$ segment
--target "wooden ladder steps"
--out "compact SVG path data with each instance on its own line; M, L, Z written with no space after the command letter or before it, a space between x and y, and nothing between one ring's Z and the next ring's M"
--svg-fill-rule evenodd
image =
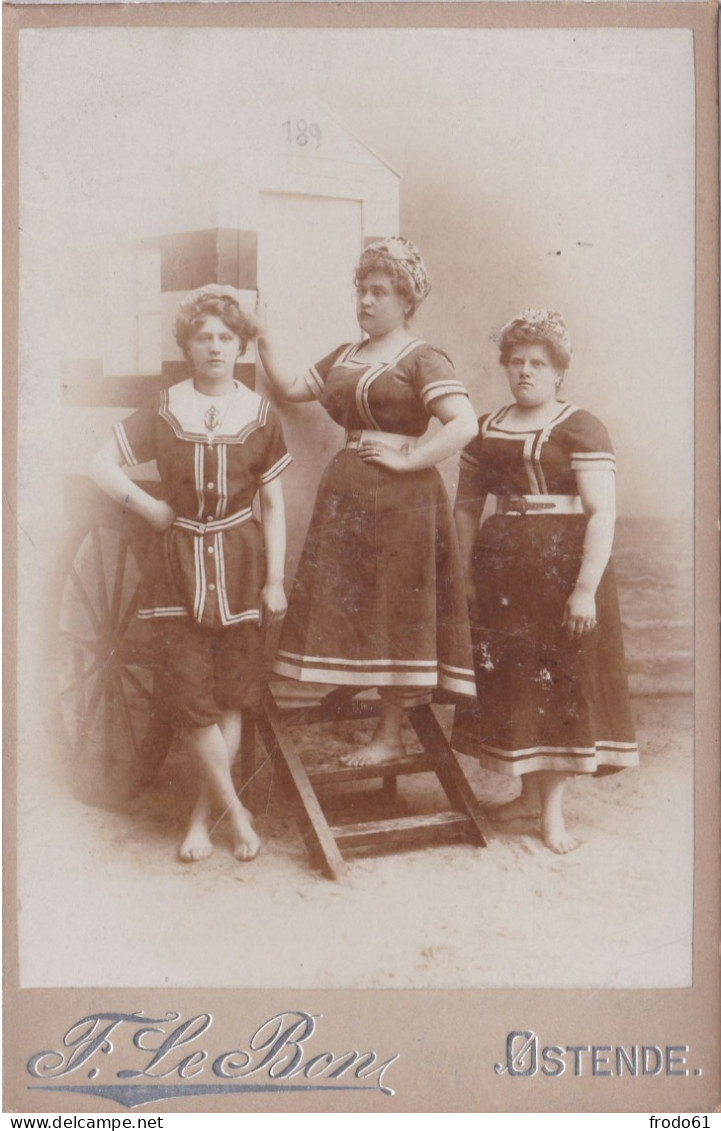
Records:
M254 716L257 729L284 786L288 789L295 816L311 860L331 879L341 879L347 867L341 852L410 850L437 843L463 841L482 846L489 842L492 832L462 767L428 704L409 710L409 720L424 753L408 756L382 765L344 766L340 763L305 765L292 738L292 728L318 722L339 721L377 713L377 705L371 701L355 701L352 690L342 688L330 693L318 708L281 711L270 689L262 710ZM331 825L321 799L326 787L344 785L381 779L382 785L376 796L386 809L396 801L396 782L406 774L433 773L453 809L429 814L388 817L371 821ZM375 799L364 789L350 802L357 806ZM325 798L329 810L339 808L332 798Z
M469 817L457 811L441 811L422 816L417 815L335 826L330 826L330 831L339 849L346 851L364 851L376 847L389 851L421 847L425 845L462 840L477 840L477 834L473 823Z
M314 766L307 766L306 770L309 778L315 785L336 784L382 778L390 778L410 774L436 772L440 759L435 755L422 754L417 756L408 756L378 765L358 766L345 766L341 764Z

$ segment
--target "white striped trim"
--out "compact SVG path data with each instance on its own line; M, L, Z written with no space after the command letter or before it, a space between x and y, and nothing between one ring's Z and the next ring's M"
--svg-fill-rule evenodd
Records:
M548 434L557 426L579 410L578 406L568 403L561 403L560 410L555 417L540 429L514 430L502 427L502 423L513 405L506 405L488 416L482 426L481 431L484 436L491 431L500 438L509 439L518 439L525 436L536 436L539 431Z
M367 372L359 379L355 392L356 407L362 420L372 428L378 429L379 425L373 416L369 403L370 390L375 381L384 373L398 365L403 358L425 343L422 339L412 338L397 353L392 359L371 365ZM356 357L357 352L364 343L360 342L353 345L346 355L335 362L336 365L347 359L363 365L363 360Z
M418 338L413 338L404 346L389 365L394 366L410 353L420 346L425 344L425 340Z
M149 619L165 617L185 617L189 615L187 609L181 606L160 606L155 608L143 609L139 609L137 615L139 619Z
M542 490L541 483L536 473L536 465L533 456L534 446L537 439L537 433L532 433L524 437L523 452L523 458L526 472L529 483L531 489L530 493L537 494L541 494ZM543 483L545 487L545 479Z
M570 754L591 757L596 754L596 746L582 747L558 746L539 746L509 750L492 746L483 742L483 748L492 754L511 759L542 753L547 754Z
M484 423L481 430L483 437L491 435L498 439L513 440L523 440L523 460L532 494L547 494L547 486L541 462L542 447L549 439L553 430L579 410L578 406L565 402L557 415L542 428L528 431L517 431L502 428L503 420L512 406L506 406L489 416ZM570 461L572 471L595 470L608 470L615 471L615 455L607 452L573 452ZM467 467L474 467L473 458L464 452L461 458Z
M605 753L616 752L620 754L637 752L638 748L637 743L623 743L610 740L599 740L592 746L583 747L565 746L538 746L508 750L492 746L486 743L481 744L484 750L492 754L511 761L541 754L550 755L593 757L601 750Z
M316 365L311 365L303 376L306 386L314 399L318 399L321 395L323 391L325 383ZM357 344L351 343L343 349L333 362L333 367L340 364L344 364L348 361L353 350L357 348Z
M191 531L200 536L211 534L243 524L253 517L252 509L248 507L227 517L205 523L182 517L176 517L172 526L182 529Z
M194 465L194 469L196 492L198 507L197 516L199 520L202 518L205 508L204 483L205 462L204 459L204 445L197 442L195 446Z
M316 400L322 394L324 387L324 383L316 367L312 364L306 372L303 378L306 386Z
M464 680L445 676L441 670L439 681L439 685L444 689L465 696L476 698L477 694L475 679L471 678Z
M543 747L523 758L514 758L511 754L501 758L493 748L484 743L480 743L481 759L483 765L507 776L517 777L532 772L547 770L553 770L574 773L593 773L601 767L608 766L623 768L631 768L639 763L638 747L631 745L629 749L617 749L605 748L600 744L588 754L579 755L569 748L559 748L558 753L551 748L545 751Z
M401 667L424 668L430 671L436 671L438 666L435 660L422 661L416 660L368 659L349 659L342 657L308 656L279 650L277 654L292 661L298 661L303 664L332 664L340 666L391 667Z
M337 685L350 685L362 687L387 686L415 686L433 688L437 686L437 680L434 673L423 673L415 674L401 671L397 672L383 671L349 671L343 668L333 669L306 667L293 664L276 659L273 668L274 672L302 682L327 683Z
M113 431L121 453L127 465L132 466L136 466L138 462L134 455L133 451L124 428L123 422L119 421L113 427Z
M192 378L161 390L158 414L169 424L177 438L203 444L242 444L258 429L266 424L271 405L269 401L235 380L235 395L227 412L225 423L226 428L236 430L220 433L211 439L205 431L192 431L194 388Z
M473 669L468 669L449 665L441 661L439 666L442 672L469 678L475 679L475 677Z
M575 471L586 471L603 470L616 472L616 461L615 457L612 453L596 452L598 453L575 452L571 454L571 468Z
M377 430L379 426L370 409L368 401L371 386L382 374L388 367L384 362L371 368L359 379L355 392L355 400L357 409L364 423Z
M627 751L638 751L638 745L636 742L630 743L625 743L616 741L604 740L599 740L595 743L597 749L622 752Z
M267 471L258 477L259 484L267 484L275 478L291 464L292 458L289 453L286 453Z
M427 404L438 397L446 395L461 395L468 397L469 395L467 390L459 380L446 380L431 383L425 386L421 394L421 398L424 404Z
M216 445L216 457L217 461L216 478L216 487L218 494L218 499L216 509L216 519L220 520L225 517L227 508L228 498L227 459L227 446L224 442Z
M195 579L196 583L193 611L194 618L199 622L201 621L204 608L207 590L207 580L205 571L204 552L204 544L201 537L195 536L194 543Z
M218 600L222 623L227 626L238 624L247 621L258 621L260 617L260 609L247 609L238 614L231 613L227 591L225 567L224 541L222 532L218 532L214 538L217 584Z

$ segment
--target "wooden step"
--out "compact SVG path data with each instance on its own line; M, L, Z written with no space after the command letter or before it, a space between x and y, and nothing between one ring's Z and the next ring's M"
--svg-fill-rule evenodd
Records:
M314 785L339 784L371 779L395 777L408 774L437 772L439 760L434 754L403 757L391 762L364 766L346 766L338 762L332 765L326 764L318 766L306 765L308 776Z
M330 827L331 834L340 849L351 852L380 846L385 850L391 851L400 848L416 848L442 841L477 840L477 834L472 819L456 811L445 811L419 816L403 817Z
M311 860L332 880L342 879L347 867L342 852L410 850L434 844L465 841L482 847L493 835L464 770L428 704L408 710L409 721L424 753L377 765L352 767L330 759L315 766L305 764L292 738L294 726L315 722L356 718L377 709L377 701L356 701L347 688L331 692L319 707L307 707L295 712L281 711L269 689L263 709L256 714L256 726L279 777L287 789ZM345 791L349 803L357 810L374 792L386 813L393 804L397 815L369 821L330 824L316 788L353 784L375 780L381 782L380 789ZM399 816L395 803L397 781L402 775L433 772L454 810L413 816ZM333 809L335 800L325 797L325 805ZM335 821L343 820L338 812Z

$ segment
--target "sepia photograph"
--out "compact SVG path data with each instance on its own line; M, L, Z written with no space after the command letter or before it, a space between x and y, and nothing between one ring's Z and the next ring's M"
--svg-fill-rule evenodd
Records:
M699 899L699 836L715 856L718 832L698 808L699 758L710 771L719 747L699 725L698 397L698 29L677 21L475 19L395 19L374 17L324 19L322 4L280 19L281 6L194 5L153 18L31 19L17 31L18 276L15 718L13 970L17 993L63 991L53 1024L25 1053L66 1046L57 1072L40 1058L30 1075L71 1089L72 1023L101 1039L100 1017L184 1016L183 999L237 1002L249 1037L292 1006L316 1017L377 990L402 1011L468 991L463 1008L495 1018L483 1103L536 1063L536 999L548 1019L556 991L698 991ZM680 1031L670 1041L639 1029L631 993L620 1018L594 1030L616 1077L671 1090L684 1046L690 1080L717 1071ZM445 1083L437 1110L484 1110ZM718 377L704 373L711 415ZM666 1092L666 1111L690 1104Z

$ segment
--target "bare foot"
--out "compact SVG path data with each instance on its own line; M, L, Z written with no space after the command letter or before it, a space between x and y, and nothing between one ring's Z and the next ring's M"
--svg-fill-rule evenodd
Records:
M491 821L503 822L521 818L537 817L541 810L541 795L538 775L533 773L522 776L521 792L516 798L507 803L486 808Z
M538 817L540 810L540 801L536 798L528 798L522 794L509 802L495 806L485 807L488 818L493 822L502 822L522 818Z
M235 814L231 814L231 819L233 843L233 854L238 861L249 862L256 858L260 850L261 843L252 825L250 814L239 801L238 808Z
M550 850L559 854L565 854L577 848L581 842L567 831L564 820L562 804L566 781L569 775L563 772L548 771L537 774L542 803L541 822L541 832L543 841Z
M247 840L239 840L236 844L233 851L235 858L242 862L249 862L255 859L259 854L261 843L257 835L253 834L253 836Z
M405 750L401 740L396 741L378 738L374 738L369 744L354 752L343 756L340 760L343 765L350 766L364 766L381 764L398 760L405 756Z
M558 821L545 816L542 820L542 838L546 846L552 851L558 854L566 854L579 847L581 841L568 832L562 819Z
M178 851L179 859L183 862L192 863L208 857L212 853L213 849L208 830L204 823L191 823L187 833Z
M212 853L213 849L210 837L211 823L211 810L209 796L206 788L202 786L192 811L185 837L178 851L179 859L183 862L192 863L206 858Z

